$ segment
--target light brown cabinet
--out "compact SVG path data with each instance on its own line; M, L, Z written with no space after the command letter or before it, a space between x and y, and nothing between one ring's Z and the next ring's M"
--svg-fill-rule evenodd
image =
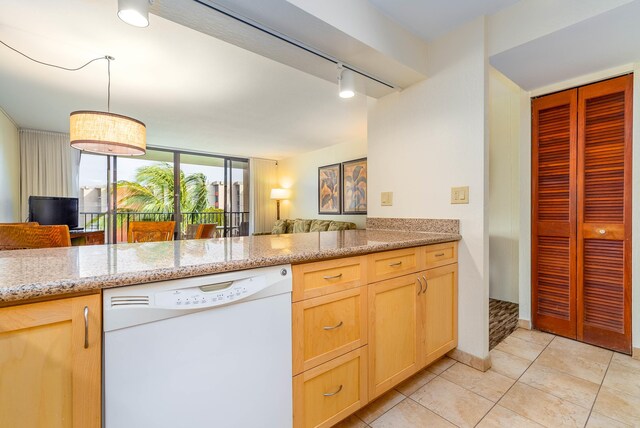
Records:
M369 285L369 334L370 354L369 387L371 398L376 397L410 376L418 370L421 360L419 353L421 331L420 327L420 286L414 273L397 278L390 279Z
M294 427L319 428L331 426L445 354L457 346L457 242L445 243L376 253L365 256L310 263L293 266L293 378Z
M0 308L0 426L8 428L24 428L39 427L100 428L101 422L101 295L91 295L30 304Z

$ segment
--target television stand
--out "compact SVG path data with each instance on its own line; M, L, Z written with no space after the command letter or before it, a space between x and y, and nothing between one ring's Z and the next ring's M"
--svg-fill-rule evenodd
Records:
M105 235L104 230L90 230L88 231L80 229L82 230L70 230L70 237L72 246L95 245L103 245L105 242Z

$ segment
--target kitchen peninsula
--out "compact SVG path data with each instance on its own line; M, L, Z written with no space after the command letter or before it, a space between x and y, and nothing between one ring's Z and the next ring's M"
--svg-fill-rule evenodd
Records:
M292 265L293 287L292 301L293 423L294 427L328 427L344 418L457 346L457 241L461 238L456 228L452 233L415 232L391 230L358 230L151 243L9 251L0 254L0 334L12 335L15 345L38 341L47 352L67 329L70 346L55 357L69 365L72 404L59 402L61 408L71 409L74 426L100 427L102 370L100 360L105 345L102 341L101 290L280 265ZM61 379L59 384L37 385L48 367L40 352L37 356L26 356L14 360L14 377L30 374L29 387L50 388L52 396L68 379ZM53 417L41 402L37 409L41 417ZM14 411L4 416L23 417L23 412ZM28 337L37 329L39 337Z

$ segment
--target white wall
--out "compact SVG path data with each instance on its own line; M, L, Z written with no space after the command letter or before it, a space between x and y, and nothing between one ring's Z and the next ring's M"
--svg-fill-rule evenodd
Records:
M519 156L521 124L520 109L521 98L524 91L494 68L489 67L489 105L490 129L489 210L490 298L518 303L518 267L520 194Z
M359 228L365 228L366 215L318 215L318 167L331 164L367 157L367 141L363 140L335 145L294 157L278 161L278 181L282 187L291 189L292 193L291 200L281 202L281 218L311 218L355 222Z
M429 78L402 91L377 100L370 109L368 120L369 158L369 216L377 217L460 218L462 239L459 246L459 349L481 358L488 356L488 301L489 287L488 264L488 207L486 191L488 180L487 71L484 18L480 18L430 44L428 55L430 63ZM450 205L450 187L469 185L469 205ZM393 191L393 207L380 207L380 193L384 191Z
M20 222L20 156L18 131L17 127L11 118L0 108L0 222Z

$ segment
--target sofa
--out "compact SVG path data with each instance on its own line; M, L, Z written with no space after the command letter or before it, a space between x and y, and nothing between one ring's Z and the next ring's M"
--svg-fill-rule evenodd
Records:
M330 231L351 230L356 228L356 223L330 220L308 219L282 219L275 222L270 234L306 233L311 232Z

